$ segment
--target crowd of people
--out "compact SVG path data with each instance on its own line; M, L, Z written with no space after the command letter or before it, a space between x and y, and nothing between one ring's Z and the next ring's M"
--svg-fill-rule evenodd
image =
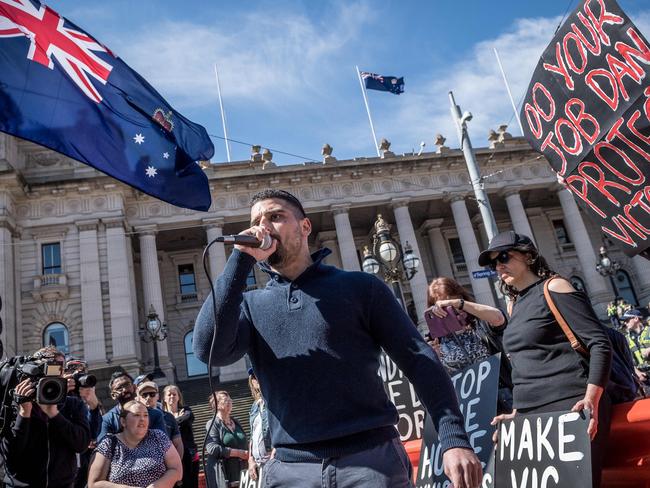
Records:
M206 482L209 488L238 487L242 471L255 481L264 473L266 487L321 486L321 479L337 479L337 486L412 487L410 463L395 431L397 412L386 396L378 371L380 347L388 353L413 384L439 433L445 472L457 488L476 488L481 480L481 468L466 435L450 376L491 355L501 353L495 424L522 414L589 410L591 417L587 433L592 441L592 485L599 486L602 457L608 435L612 404L644 395L650 369L650 328L643 310L615 301L608 308L611 324L600 322L587 295L553 271L529 237L510 231L496 235L479 257L478 264L495 271L507 306L505 310L476 302L466 288L450 277L436 277L428 287L427 323L453 315L461 325L454 331L432 327L424 339L387 287L370 274L338 270L321 262L327 251L309 255L307 240L312 227L298 200L287 192L270 190L258 194L252 201L250 234L260 239L269 234L273 243L270 249L236 247L216 285L216 299L208 298L197 319L194 342L198 357L214 366L226 365L247 354L253 366L249 371L249 385L253 402L249 415L250 436L232 414L232 399L226 390L213 391L208 400L214 414L205 427ZM0 446L5 461L5 486L94 487L144 486L197 488L200 457L192 431L194 415L176 384L162 388L146 374L135 378L121 370L114 373L108 385L114 406L105 412L93 387L81 387L74 375L86 371L83 361L66 358L52 346L37 350L36 356L61 362L60 376L68 379L68 395L57 405L41 404L34 397L34 381L20 381L13 392L17 418ZM271 276L263 290L245 292L246 277L256 262Z

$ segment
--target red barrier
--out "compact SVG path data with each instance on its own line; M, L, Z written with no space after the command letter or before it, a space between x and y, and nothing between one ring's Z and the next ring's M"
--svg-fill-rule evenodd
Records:
M650 488L650 398L629 403L617 405L613 407L610 435L604 461L602 488ZM414 469L414 480L416 479L420 455L421 440L416 440L403 443Z

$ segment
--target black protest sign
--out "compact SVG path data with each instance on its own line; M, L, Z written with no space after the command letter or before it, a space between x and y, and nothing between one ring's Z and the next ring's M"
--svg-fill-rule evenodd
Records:
M240 475L239 488L262 488L261 479L262 481L262 467L258 471L257 479L253 480L249 474L248 470L241 471Z
M483 467L483 473L482 488L489 488L494 487L494 462L493 458L494 448L492 437L494 429L490 424L496 414L497 399L500 363L500 353L474 364L451 377L465 421L465 429L468 433L470 442ZM444 473L441 448L432 420L427 416L421 450L416 483L417 488L445 488L450 482Z
M514 420L501 423L499 427L499 437L496 454L496 486L503 488L537 487L542 488L559 486L577 488L588 488L592 487L590 441L587 432L589 417L583 412L559 413L517 416Z
M615 242L629 255L636 255L650 246L650 121L650 48L648 43L614 0L584 0L566 20L542 55L527 90L521 114L525 136L535 149L544 154L555 171L564 178L566 185L578 202L599 224L602 232Z
M383 350L380 359L380 368L379 373L384 383L384 387L391 401L395 406L399 416L399 420L396 427L400 435L400 440L404 442L421 438L424 425L425 410L416 394L413 386L403 373Z

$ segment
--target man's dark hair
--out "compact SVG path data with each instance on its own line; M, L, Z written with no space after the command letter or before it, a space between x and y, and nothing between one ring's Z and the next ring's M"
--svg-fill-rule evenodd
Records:
M251 207L260 201L274 198L283 200L289 203L295 211L294 214L301 219L306 218L306 213L300 201L293 195L287 191L275 189L266 189L257 193L251 198L250 203Z
M113 373L110 378L109 385L109 390L110 388L111 390L114 383L117 379L124 377L128 377L133 383L133 378L131 375L124 371L119 371L120 370L113 372Z

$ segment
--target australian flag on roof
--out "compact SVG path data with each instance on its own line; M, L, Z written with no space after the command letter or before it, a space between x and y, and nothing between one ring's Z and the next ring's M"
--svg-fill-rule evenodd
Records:
M196 161L212 158L214 148L205 129L191 122L174 110L150 84L98 41L51 9L34 0L0 0L0 131L40 144L93 167L147 194L181 207L207 211L211 202L208 179Z
M392 93L398 95L404 92L404 81L402 77L398 78L393 76L383 76L368 72L362 71L361 76L364 82L366 89L369 89L383 91L387 91Z

